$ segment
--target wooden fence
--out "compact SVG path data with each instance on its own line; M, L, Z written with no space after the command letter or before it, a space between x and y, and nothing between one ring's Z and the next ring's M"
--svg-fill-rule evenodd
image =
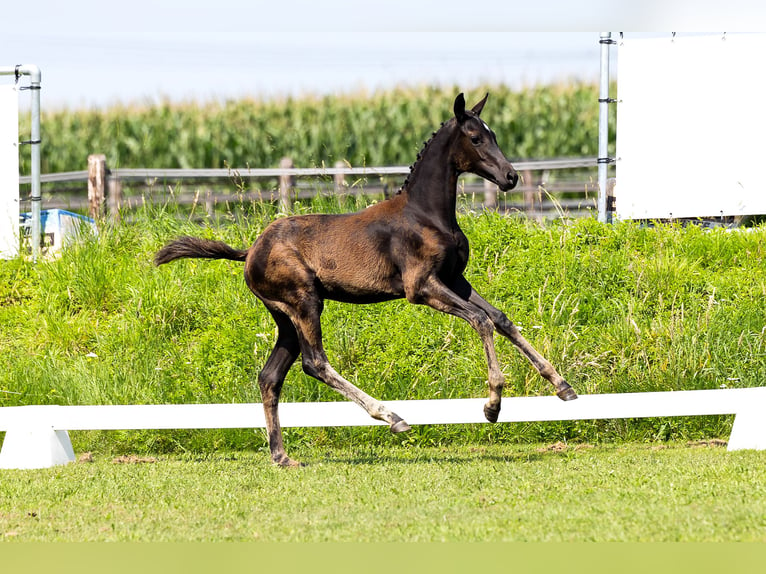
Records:
M293 201L326 193L339 195L360 194L386 197L396 192L410 170L409 166L353 167L344 162L338 162L332 167L296 168L290 158L283 158L278 168L206 169L110 169L105 155L95 154L88 157L87 170L43 175L43 208L60 208L89 213L94 218L119 219L120 213L148 202L169 201L184 205L204 205L207 215L213 215L217 204L241 201L278 201L285 212L289 212ZM577 158L513 162L521 176L521 185L509 192L500 192L495 185L469 174L461 179L460 191L480 207L508 212L517 211L534 218L567 216L576 217L593 213L597 203L596 158ZM29 184L30 177L21 177L21 184Z

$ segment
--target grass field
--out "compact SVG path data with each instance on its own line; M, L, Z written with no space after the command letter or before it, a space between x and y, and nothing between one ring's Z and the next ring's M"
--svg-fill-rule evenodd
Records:
M472 256L466 275L480 293L506 311L534 346L549 359L581 394L760 386L766 381L766 329L763 303L766 293L766 226L733 232L666 225L645 228L634 224L602 225L591 219L541 224L496 214L462 212L459 220L471 242ZM154 252L172 236L190 234L222 239L235 246L247 246L277 214L269 205L246 205L223 220L195 224L169 208L137 214L133 223L103 229L67 249L61 257L35 265L23 260L0 261L0 405L49 404L115 404L260 402L256 377L272 346L276 330L270 317L243 284L241 263L185 260L157 268L150 263ZM486 397L486 365L480 340L465 322L401 300L377 305L358 306L329 302L322 319L329 359L339 372L370 394L383 400ZM731 416L631 421L580 421L504 426L419 427L406 439L419 446L438 446L467 441L572 442L695 440L728 437ZM237 430L204 433L176 432L87 433L74 438L78 450L125 449L148 453L256 449L265 446L263 434ZM551 389L506 340L496 338L508 396L549 394ZM283 395L285 401L340 400L335 392L305 375L297 365L289 372ZM339 429L290 429L286 438L291 445L342 446L367 430ZM327 210L330 205L296 205L297 211Z
M290 472L270 466L263 432L250 430L72 432L76 453L91 451L94 461L35 471L2 471L0 493L1 540L248 541L766 541L766 453L727 452L710 441L728 436L732 417L687 417L674 419L579 421L526 424L419 426L399 437L382 428L287 429L287 452L310 465ZM763 301L766 296L766 226L733 232L672 225L600 224L591 219L540 224L490 213L474 214L461 207L460 222L473 248L467 278L490 300L502 307L581 394L760 386L766 381L766 331ZM244 286L240 264L190 261L154 268L151 255L172 236L186 233L222 239L236 246L247 245L277 214L272 205L244 205L221 220L196 224L171 207L136 214L134 221L83 238L58 258L35 265L21 259L0 262L0 405L259 402L256 377L275 337L270 318ZM461 321L400 301L367 307L328 303L322 322L331 362L354 383L382 400L486 397L486 368L479 338ZM497 343L509 395L538 395L552 392L506 340ZM284 401L338 400L338 396L294 367L287 377ZM295 205L297 211L328 210L326 204Z
M497 542L610 541L766 541L766 453L749 451L729 453L715 443L648 445L518 445L406 447L392 437L387 445L353 444L343 448L302 448L295 453L310 465L289 471L271 466L265 453L251 452L165 455L146 457L97 454L94 461L35 471L3 471L0 493L0 539L18 541L331 541L378 542L409 541Z

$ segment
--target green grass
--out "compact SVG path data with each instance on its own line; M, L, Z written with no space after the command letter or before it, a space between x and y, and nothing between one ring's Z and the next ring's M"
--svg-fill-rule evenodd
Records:
M761 452L727 452L722 448L686 446L686 441L728 437L732 417L669 418L488 425L416 426L410 434L393 436L384 428L286 429L287 452L310 465L292 472L271 467L262 430L98 431L70 433L77 454L91 450L96 461L34 471L3 471L0 492L0 535L4 540L479 541L766 541L766 456ZM462 212L459 219L471 242L472 258L466 275L479 291L509 313L532 343L553 361L580 393L618 392L760 386L766 381L766 332L762 305L766 294L766 226L733 232L666 225L649 228L629 223L602 225L593 220L539 224L522 219ZM255 379L275 337L270 317L244 286L241 266L230 262L184 261L154 269L150 257L167 238L184 233L220 238L236 246L247 245L276 214L274 206L253 204L199 227L170 207L138 214L137 220L81 239L59 258L34 265L21 259L0 262L0 405L249 402L260 401ZM461 321L400 301L360 307L329 302L323 320L328 355L338 370L369 393L383 399L486 397L486 370L479 338ZM497 340L509 395L538 395L552 392L508 343ZM294 368L287 377L284 401L339 400L336 394ZM155 457L153 464L114 464L111 459L124 453ZM299 211L328 210L326 203L296 205ZM540 447L561 441L570 445L562 450Z
M96 454L95 461L36 471L3 471L0 493L0 538L19 541L324 541L386 542L393 541L753 541L766 542L766 454L757 451L727 453L724 448L674 443L667 446L615 445L553 447L511 445L432 447L397 446L393 436L386 447L358 443L341 448L301 448L295 453L310 464L306 468L287 470L271 466L265 454L247 452L159 456L151 463L115 464L112 455Z
M480 293L508 313L527 337L582 394L761 386L766 380L766 334L763 302L766 295L766 226L733 232L666 225L648 228L629 223L602 225L593 220L540 224L490 213L463 213L459 219L471 242L472 256L466 275ZM170 208L140 213L134 223L102 228L98 236L84 237L59 258L34 265L21 259L0 262L0 405L260 402L256 379L276 334L270 316L245 287L240 263L185 260L155 269L151 255L168 239L183 232L222 239L236 246L248 245L275 215L273 207L255 204L199 227ZM384 400L486 397L486 366L479 338L463 321L398 301L379 305L357 306L329 302L322 320L329 360L341 373L370 394ZM732 417L693 417L680 419L577 421L504 426L476 425L416 429L406 438L411 445L429 446L505 440L528 442L696 439L728 437ZM123 448L153 453L263 448L264 435L250 431L85 433L74 440L80 450ZM505 339L496 339L509 396L550 394L550 388ZM354 440L378 441L377 429L289 429L287 445L344 445ZM287 376L284 401L340 400L339 395L308 377L296 365ZM328 202L295 206L300 211L327 210Z

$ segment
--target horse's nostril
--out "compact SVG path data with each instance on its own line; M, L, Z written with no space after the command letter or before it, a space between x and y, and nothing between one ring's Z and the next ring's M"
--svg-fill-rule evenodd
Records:
M512 187L515 187L518 181L518 174L514 171L509 171L506 176L508 181L510 182Z

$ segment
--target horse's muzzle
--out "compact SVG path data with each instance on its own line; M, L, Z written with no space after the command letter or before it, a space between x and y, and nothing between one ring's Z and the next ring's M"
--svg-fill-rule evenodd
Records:
M506 173L505 177L505 181L498 182L498 187L503 191L508 191L512 189L517 185L519 177L517 173L513 168Z
M508 189L513 189L517 185L519 178L518 173L514 170L512 170L507 173L507 178L510 184L510 188Z

